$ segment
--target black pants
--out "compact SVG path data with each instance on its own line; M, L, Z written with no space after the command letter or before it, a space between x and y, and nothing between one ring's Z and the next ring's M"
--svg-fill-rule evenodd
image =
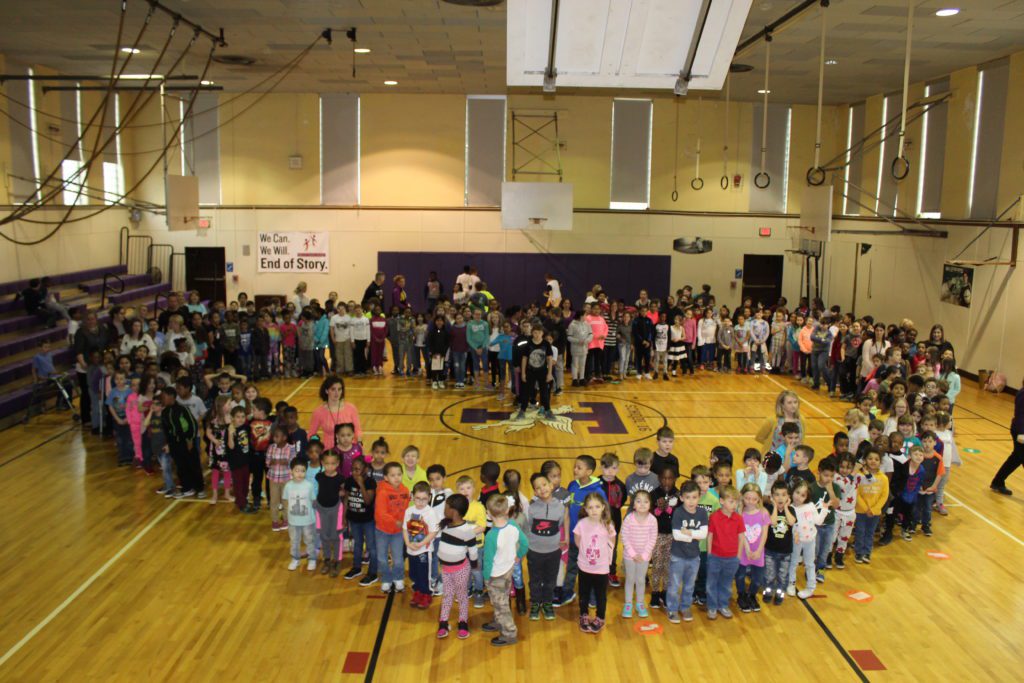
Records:
M1024 444L1017 443L1016 435L1013 435L1013 450L1001 466L992 481L990 486L997 487L1001 487L1005 486L1006 480L1018 467L1024 466Z
M727 369L731 370L731 350L719 347L717 350L717 361L719 369Z
M590 574L581 570L578 575L578 600L580 608L580 616L589 616L589 601L583 596L594 595L596 607L596 616L600 619L605 619L607 599L608 574Z
M527 556L527 560L529 575L529 594L532 604L544 605L552 603L560 564L561 549L546 553L542 553L529 550Z
M690 375L693 375L695 371L694 362L694 345L691 343L684 343L685 351L685 356L679 363L679 371L681 375L684 371L688 371Z
M264 486L265 460L265 452L256 452L254 451L249 460L249 472L251 475L251 492L253 505L259 505Z
M356 374L365 374L368 368L367 351L368 342L365 340L353 340L353 369Z
M519 399L520 409L524 411L537 392L540 392L542 408L546 411L550 411L550 387L547 382L545 371L535 372L527 371L526 381L522 382Z
M650 374L651 348L642 344L637 344L634 348L634 353L636 370L638 375Z
M87 374L83 373L76 373L77 375L79 388L80 416L82 426L87 427L91 421L91 401L88 383Z
M179 482L183 491L193 490L198 493L204 490L204 484L198 451L194 448L190 449L184 444L179 445L170 445L170 452L178 472Z
M603 378L603 349L596 347L588 350L585 374L585 379L599 378Z

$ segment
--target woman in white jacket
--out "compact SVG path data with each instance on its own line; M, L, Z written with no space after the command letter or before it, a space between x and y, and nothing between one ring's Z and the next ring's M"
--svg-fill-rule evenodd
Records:
M571 368L572 386L582 386L584 382L588 349L590 343L593 338L593 331L590 325L582 319L583 311L576 311L573 316L573 321L568 325L566 337L570 344L572 361Z

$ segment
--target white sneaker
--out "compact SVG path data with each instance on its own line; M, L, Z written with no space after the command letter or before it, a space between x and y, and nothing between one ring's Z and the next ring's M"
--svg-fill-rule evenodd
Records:
M790 596L794 596L798 593L796 593L796 588L795 584L791 584L786 588L786 593Z
M648 380L652 380L652 375L649 373L648 373L644 375L644 378Z
M397 580L394 584L394 590L399 593L404 591L404 584L403 580Z
M814 593L814 589L803 589L798 592L797 595L800 599L804 599L805 600L811 597Z
M290 571L294 571L299 567L300 563L300 561L296 559L292 559L289 564L288 566L288 570Z
M392 584L389 582L385 582L381 584L380 588L381 592L386 593L390 593L392 589Z
M309 559L307 563L307 571L311 572L315 570L317 566L317 563L315 559Z

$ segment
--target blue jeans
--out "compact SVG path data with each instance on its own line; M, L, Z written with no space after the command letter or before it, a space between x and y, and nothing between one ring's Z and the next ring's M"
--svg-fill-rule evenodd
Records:
M818 526L817 530L815 558L815 564L816 570L820 571L826 567L827 559L828 555L832 550L837 528L834 523L829 525Z
M880 519L879 515L874 515L870 516L863 513L857 513L856 518L854 532L855 535L854 544L855 555L862 556L870 556L873 546L873 538Z
M296 560L300 560L300 554L301 544L304 543L310 560L315 562L316 558L313 543L316 536L316 528L315 523L302 526L289 525L288 530L291 543L291 548L290 550L292 559Z
M791 559L791 553L766 551L765 556L765 583L766 589L776 592L781 592L785 590L788 584L789 567Z
M360 569L363 559L363 544L365 540L367 557L369 567L367 571L371 574L377 574L376 533L375 525L372 520L364 522L348 522L350 535L352 540L353 568Z
M161 468L165 490L171 491L175 490L175 486L173 474L173 457L168 453L161 451L158 456L159 463Z
M815 550L815 541L796 542L794 538L793 550L789 572L789 584L793 586L796 582L797 567L801 561L804 563L806 579L806 590L814 590L816 583Z
M689 610L692 604L693 591L700 565L700 555L693 557L681 557L671 554L670 561L666 600L666 609L668 613L674 613L683 610Z
M452 357L453 369L456 383L464 385L466 376L466 368L467 352L452 352L451 357Z
M489 370L488 360L488 351L486 346L480 349L475 349L471 348L470 353L472 360L472 365L474 375L482 384Z
M762 566L741 564L736 572L735 581L738 594L753 594L759 592L764 584L764 578L765 568ZM747 580L749 576L749 588Z
M421 554L408 556L409 566L409 576L413 585L414 591L425 594L430 593L430 559L428 553L421 553Z
M91 428L94 430L101 430L103 427L103 417L106 407L103 402L102 391L95 391L90 388L89 392L91 413L90 418Z
M936 494L923 494L919 493L916 502L916 508L915 521L920 523L923 530L931 530L932 506L936 498ZM915 522L914 528L917 527Z
M728 607L731 596L733 582L739 563L738 557L719 557L709 553L707 560L707 605L709 612L723 609Z
M382 583L392 583L404 579L404 541L401 533L387 533L375 528L375 535L378 565ZM389 565L388 559L389 551L391 556L391 564Z

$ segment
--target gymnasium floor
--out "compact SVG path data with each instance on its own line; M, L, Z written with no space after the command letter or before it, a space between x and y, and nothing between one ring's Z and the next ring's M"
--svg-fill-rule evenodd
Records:
M610 590L608 627L598 636L581 635L576 626L577 604L560 609L556 622L530 622L519 616L521 644L497 651L478 628L490 618L490 609L471 610L471 639L435 640L437 607L425 612L407 607L408 593L390 598L349 581L287 570L287 535L270 533L267 517L243 517L225 502L169 501L154 494L160 479L114 466L113 443L83 433L63 414L50 414L0 434L7 447L0 458L0 485L8 512L0 529L0 600L4 614L0 637L0 681L163 680L446 680L658 680L671 671L702 680L979 680L1019 680L1020 615L1024 600L1018 569L1024 565L1023 495L1003 499L988 492L988 480L1009 449L1010 397L984 394L967 381L955 417L964 466L954 471L948 490L950 517L937 517L935 536L876 550L872 565L830 571L814 598L710 623L700 611L692 624L671 625L658 610L651 617L657 628L641 633L638 620L620 620L621 590ZM394 452L411 442L422 448L424 463L445 462L452 478L492 458L529 475L545 458L558 458L566 468L577 453L615 450L626 464L639 443L653 446L653 432L666 421L677 432L676 451L686 472L720 442L741 453L782 388L797 388L813 447L826 453L845 405L795 385L790 379L707 375L666 383L629 383L567 392L554 401L572 421L571 434L540 425L506 435L496 400L470 391L438 393L391 377L349 382L349 397L360 409L368 441L385 434ZM304 426L317 403L318 380L265 382L260 389L273 400L285 398L300 408ZM1018 472L1009 483L1024 494L1024 477Z

